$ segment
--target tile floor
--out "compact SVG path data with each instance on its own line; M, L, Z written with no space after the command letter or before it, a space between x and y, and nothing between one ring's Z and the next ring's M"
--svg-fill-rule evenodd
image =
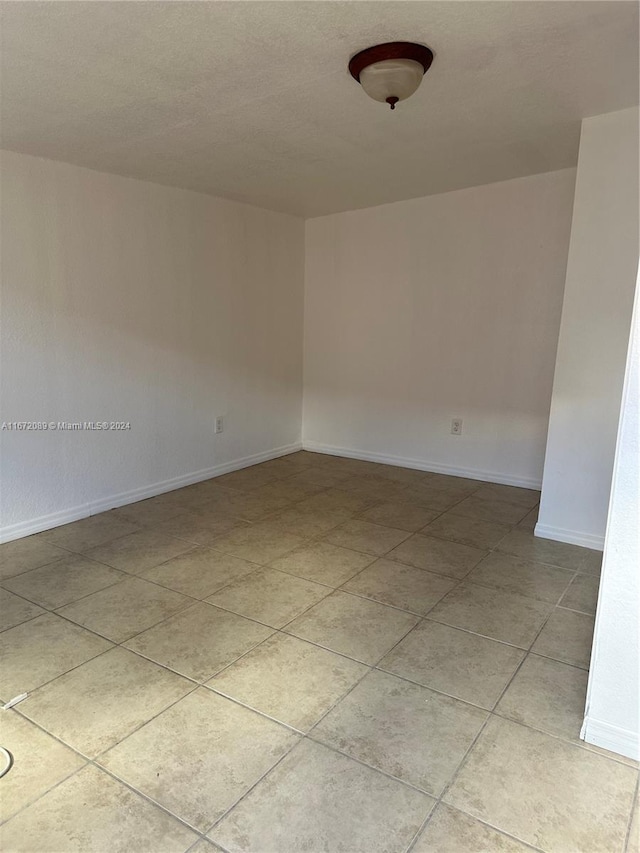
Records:
M579 742L601 555L581 548L533 538L539 493L529 490L301 452L1 546L0 614L2 618L0 696L4 702L25 691L29 698L0 715L3 744L14 754L15 765L0 783L1 849L34 853L180 853L184 851L253 853L470 853L539 850L551 853L621 853L638 851L638 768L633 762Z

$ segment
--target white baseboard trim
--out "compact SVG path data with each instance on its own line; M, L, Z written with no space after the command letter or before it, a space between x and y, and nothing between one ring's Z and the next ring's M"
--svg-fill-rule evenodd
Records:
M541 486L541 481L537 479L520 477L495 472L444 465L419 459L370 452L352 448L346 448L322 444L318 442L303 440L303 449L324 454L357 459L430 472L444 474L478 480L539 490Z
M0 527L0 543L6 542L47 530L108 510L162 494L189 485L265 461L287 455L302 449L301 441L237 459L194 472L80 505L61 511L14 524Z
M535 527L534 536L538 537L581 546L600 551L604 551L604 536L590 534L578 531L574 531L542 524L538 522Z
M608 723L591 718L587 716L584 720L580 735L581 739L588 743L635 760L640 762L640 732L623 729Z

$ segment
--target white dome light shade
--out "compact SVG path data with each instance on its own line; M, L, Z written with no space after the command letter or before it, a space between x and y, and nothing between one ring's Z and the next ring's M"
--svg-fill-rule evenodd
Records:
M391 99L404 100L416 92L421 82L425 72L421 63L408 59L389 59L374 63L364 68L360 73L359 81L368 96L379 102L387 102ZM395 104L395 100L391 103Z
M353 56L349 63L349 70L353 78L359 82L367 94L376 101L388 103L393 111L397 102L410 97L418 88L433 59L433 52L426 46L409 42L390 42L365 49Z

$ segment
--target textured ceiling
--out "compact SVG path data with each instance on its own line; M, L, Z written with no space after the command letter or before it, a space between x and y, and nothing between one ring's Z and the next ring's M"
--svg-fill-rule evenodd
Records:
M201 191L308 217L382 203L576 165L580 118L628 107L638 102L638 5L634 2L553 2L454 0L447 2L339 0L239 2L154 2L50 2L2 2L2 147L102 170ZM348 57L368 45L395 39L427 43L436 57L418 92L393 112L368 98L347 72Z

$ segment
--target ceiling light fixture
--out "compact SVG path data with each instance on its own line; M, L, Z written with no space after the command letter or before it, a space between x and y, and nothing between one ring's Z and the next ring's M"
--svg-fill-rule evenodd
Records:
M433 53L428 47L410 42L390 42L365 49L352 57L349 63L349 70L354 79L360 83L369 97L380 102L387 102L394 111L396 103L409 97L418 89L424 75L433 62Z

